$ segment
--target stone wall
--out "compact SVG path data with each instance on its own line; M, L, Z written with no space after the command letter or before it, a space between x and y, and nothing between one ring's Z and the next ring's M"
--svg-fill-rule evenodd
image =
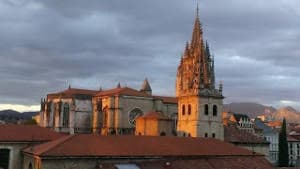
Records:
M9 161L9 169L20 169L22 166L22 162L23 156L21 150L29 146L31 144L27 143L1 143L0 141L0 149L8 149L10 150Z

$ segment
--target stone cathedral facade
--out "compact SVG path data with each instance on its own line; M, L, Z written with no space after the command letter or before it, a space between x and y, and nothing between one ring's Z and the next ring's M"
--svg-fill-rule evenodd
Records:
M79 133L88 132L99 133L103 135L109 135L113 134L118 135L132 134L141 135L173 135L191 137L211 137L224 140L224 132L222 120L223 101L222 88L222 84L217 90L215 85L214 58L210 53L208 44L204 43L201 25L197 9L192 36L192 40L186 44L185 50L178 67L176 81L176 97L157 96L152 94L152 90L147 79L144 81L140 90L133 89L128 87L121 87L120 83L116 88L105 90L89 90L70 88L60 92L48 94L46 99L42 99L40 116L41 120L41 126L52 128L59 132Z
M197 8L197 14L195 19L193 33L191 42L186 44L185 50L177 70L176 87L176 95L178 99L178 118L177 133L182 136L203 137L212 137L224 140L224 132L222 120L223 101L222 88L222 84L220 84L219 89L216 89L215 84L214 59L210 53L208 43L204 43L201 25Z

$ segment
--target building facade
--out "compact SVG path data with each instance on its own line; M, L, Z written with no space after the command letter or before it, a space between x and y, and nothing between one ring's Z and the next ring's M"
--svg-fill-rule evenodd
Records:
M128 87L122 87L119 85L115 88L107 90L91 90L77 89L69 87L68 89L61 92L49 94L47 95L47 99L43 99L41 103L41 111L40 115L41 119L40 125L46 127L54 129L55 131L69 133L99 133L103 135L134 135L136 126L136 118L150 112L158 111L171 120L173 125L173 130L176 130L177 110L177 100L175 97L157 96L152 95L152 91L149 83L147 79L145 79L140 90L136 90Z
M267 157L269 161L275 165L277 165L278 161L278 148L279 140L278 142L279 134L279 130L266 125L263 121L258 118L254 121L256 127L262 129L263 135L268 142L270 143L269 146L269 156Z

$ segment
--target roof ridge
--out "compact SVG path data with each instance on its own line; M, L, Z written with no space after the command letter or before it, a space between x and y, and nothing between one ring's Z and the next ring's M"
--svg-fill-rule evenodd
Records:
M54 140L50 142L49 143L57 141L55 144L49 146L45 151L40 154L41 155L45 154L51 150L52 149L60 145L61 144L65 143L65 142L75 136L75 134L73 135L68 135L64 137L60 138L56 140Z

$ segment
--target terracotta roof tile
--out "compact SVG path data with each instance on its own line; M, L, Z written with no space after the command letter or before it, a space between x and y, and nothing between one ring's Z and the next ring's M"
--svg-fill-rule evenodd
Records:
M77 135L67 136L54 141L34 146L33 150L30 148L23 150L26 152L32 154L43 156L84 156L92 157L99 156L150 156L221 156L233 156L237 155L242 156L246 156L253 155L251 151L237 147L231 144L214 139L202 138L173 137L167 136L162 137L140 136L103 136L87 134L79 134Z
M98 96L106 96L123 95L131 96L144 97L150 97L152 96L148 94L131 88L126 87L122 87L120 88L116 88L108 90L98 91L99 92L95 95Z
M171 160L166 160L159 162L147 162L137 163L138 166L142 169L273 169L273 167L265 158L261 157L254 156L248 157L239 156L237 157L225 157L221 158L215 157L205 158L193 159ZM165 166L167 162L169 162L169 166Z
M234 125L227 125L229 126L224 126L224 140L231 143L256 143L263 144L267 144L270 142L268 142L262 138L255 135L251 133L244 130L240 130Z
M287 137L287 141L290 142L300 142L300 138L296 136L294 136L288 135Z
M221 157L202 158L192 159L170 160L166 159L162 160L142 161L137 161L133 163L141 169L272 169L274 168L265 158L256 156L252 157L246 156L248 157L237 156L239 157L227 157L219 158ZM116 169L115 164L107 163L103 163L102 162L101 167L107 169Z
M69 89L59 92L55 93L51 93L47 95L48 98L55 97L59 97L57 96L68 98L66 97L71 97L75 95L87 95L91 96L95 95L95 94L100 91L93 90L81 89L73 88L69 88Z
M51 129L41 127L34 125L0 125L0 142L33 142L48 141L56 139L62 136L64 135L59 133L49 130Z
M266 125L270 127L281 127L282 123L281 121L270 121L272 122L268 122Z

